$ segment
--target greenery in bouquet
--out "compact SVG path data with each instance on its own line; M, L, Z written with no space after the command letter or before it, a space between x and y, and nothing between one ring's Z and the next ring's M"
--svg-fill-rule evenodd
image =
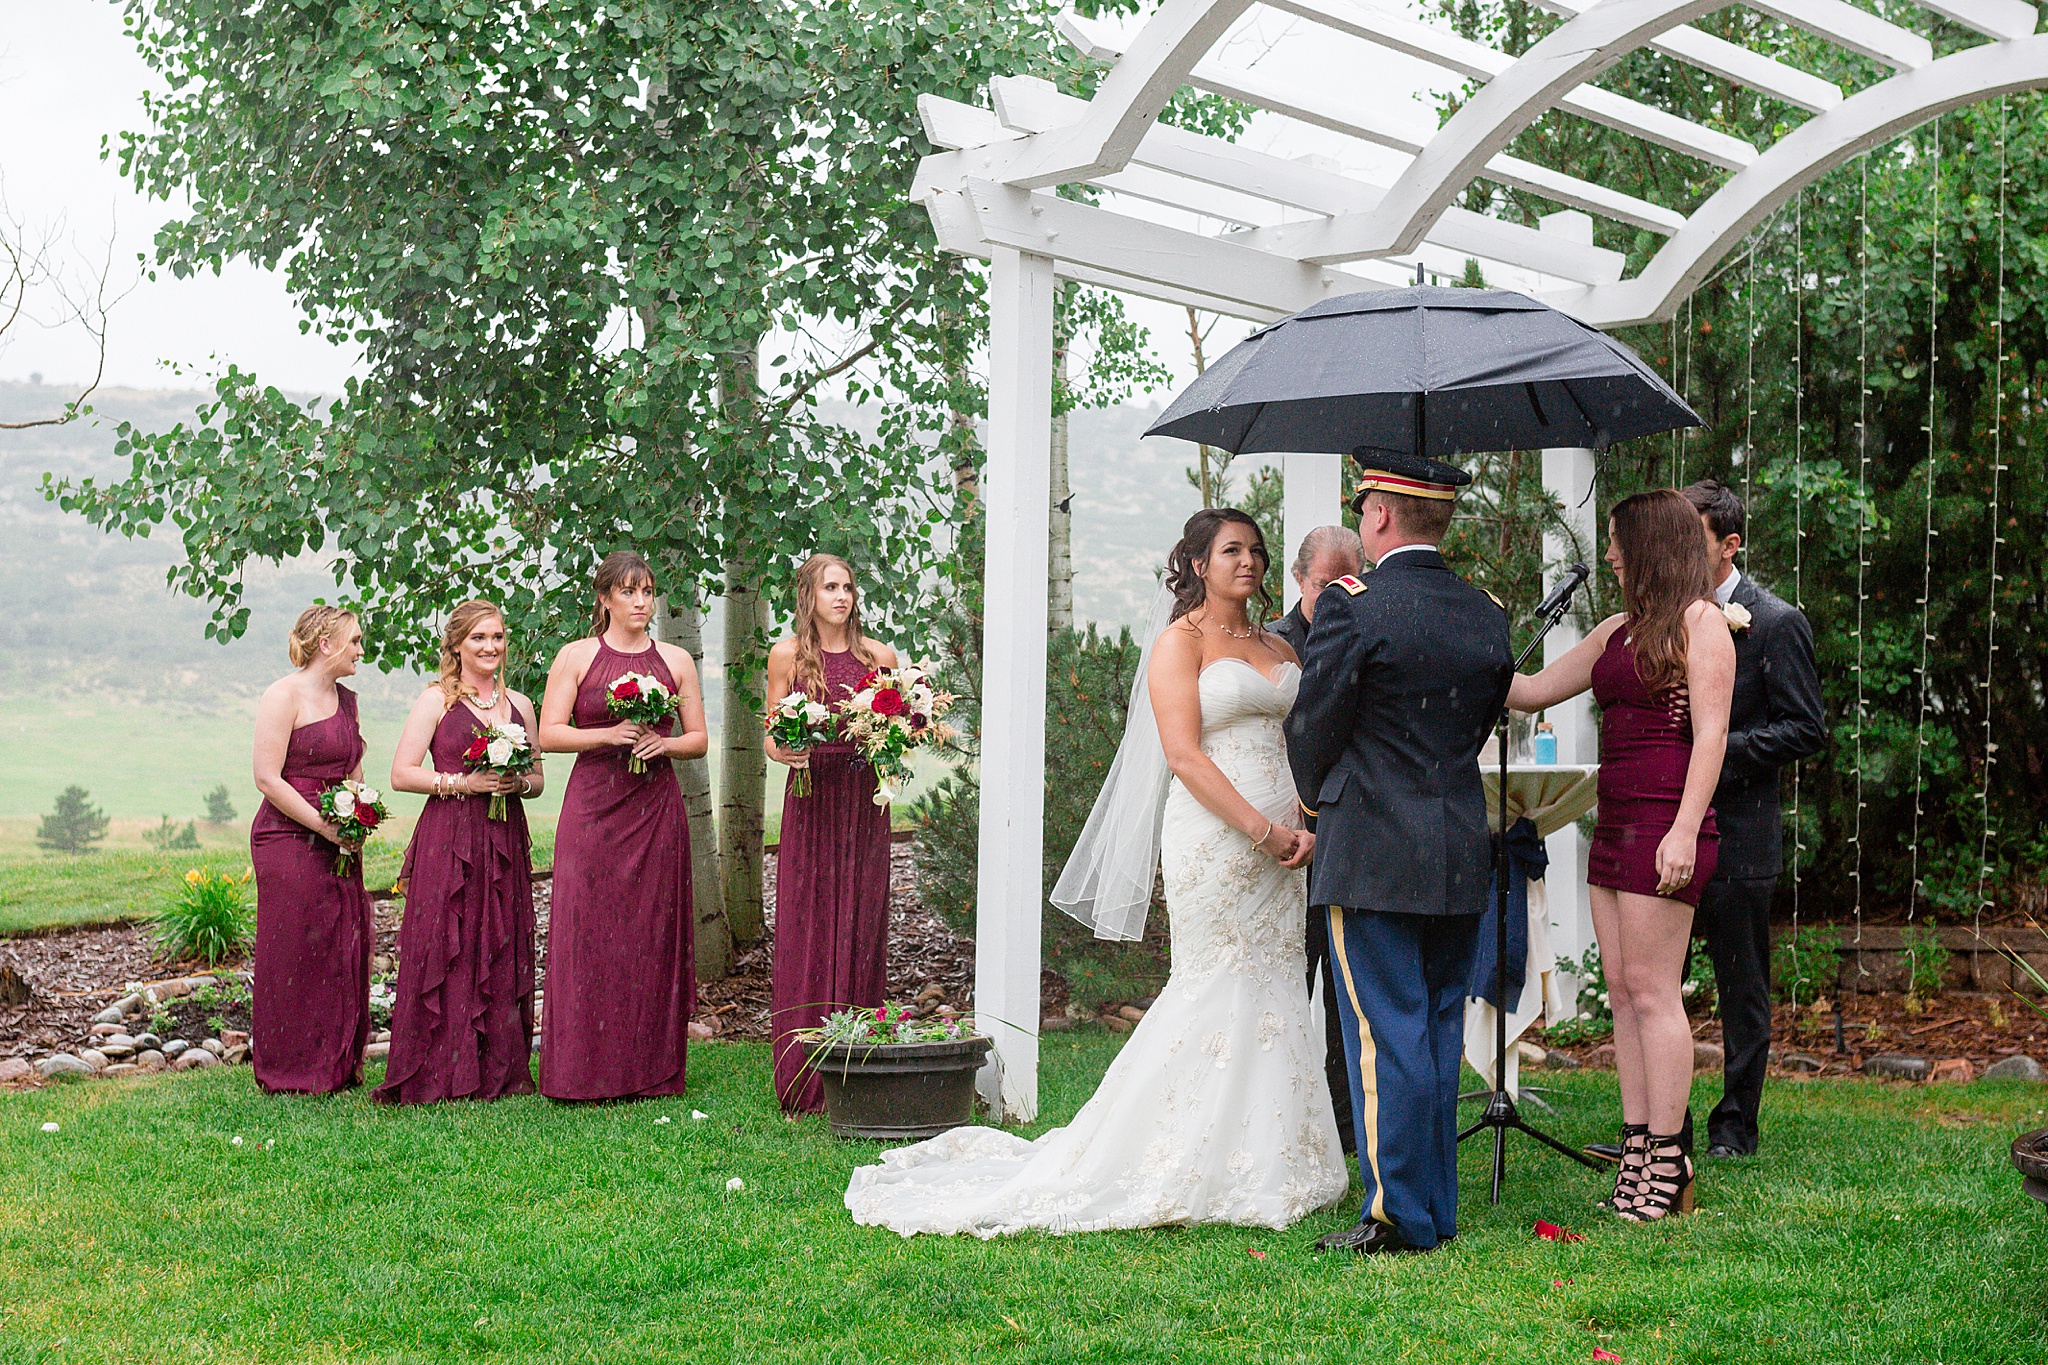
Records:
M941 746L953 737L953 730L939 722L954 705L954 695L934 689L926 667L907 663L892 669L873 669L861 679L845 707L843 725L847 737L878 778L874 804L884 806L899 798L911 775L907 756L916 748Z
M249 871L238 877L197 868L186 871L175 893L156 920L156 932L160 953L169 961L199 960L212 965L239 955L254 937L254 911L244 890L252 875Z
M887 1003L878 1007L848 1007L828 1015L819 1026L800 1035L828 1045L871 1046L958 1041L977 1036L972 1016L958 1016L942 1011L923 1017L911 1006Z
M629 672L614 680L607 689L606 702L608 712L621 720L647 727L654 726L673 715L677 705L674 695L666 685L650 674ZM627 765L628 771L638 774L646 772L646 762L636 755L628 754Z
M379 791L359 781L348 779L319 793L317 806L323 816L337 827L344 841L361 846L390 815ZM338 854L334 866L335 875L345 875L359 864L359 854L345 847Z
M481 726L474 730L471 741L464 753L464 760L468 771L522 776L535 770L537 760L525 728L517 723L503 722ZM507 793L493 792L490 799L487 817L495 821L505 821L509 814Z
M790 693L776 703L764 721L767 734L784 749L797 752L806 751L818 744L828 742L835 737L836 725L830 709L799 689ZM809 796L813 790L809 768L797 768L794 773L791 793L798 798Z

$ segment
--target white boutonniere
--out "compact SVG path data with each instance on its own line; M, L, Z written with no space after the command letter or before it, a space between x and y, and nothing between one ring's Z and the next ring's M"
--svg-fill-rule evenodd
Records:
M1748 609L1739 603L1731 601L1721 608L1728 625L1732 633L1739 633L1749 629L1752 623L1752 616Z

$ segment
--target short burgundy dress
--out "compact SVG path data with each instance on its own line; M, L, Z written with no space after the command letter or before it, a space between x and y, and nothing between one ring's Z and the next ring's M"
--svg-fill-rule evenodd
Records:
M255 1080L267 1092L327 1093L359 1084L370 1031L369 990L374 918L358 857L345 875L333 871L339 848L283 813L265 799L252 821L250 841L257 896L251 1050ZM350 689L337 686L338 704L335 714L292 731L282 771L283 780L310 802L356 770L366 749L357 722L357 699Z
M372 1098L386 1103L418 1103L533 1093L531 1046L535 984L535 924L528 829L522 800L508 796L506 820L489 820L490 797L429 797L416 825L408 853L404 915L398 937L399 967L386 1078ZM429 742L433 768L438 774L467 772L464 751L484 721L460 701L445 713ZM515 719L533 735L534 717L521 713Z
M579 753L566 790L555 843L542 1031L539 1090L552 1099L582 1101L684 1093L688 1029L695 1001L690 843L685 805L671 759L649 759L642 774L629 771L626 747L606 746ZM608 686L628 671L652 674L673 690L675 681L655 646L628 656L601 642L576 696L571 718L578 729L606 728L617 723L605 705ZM655 728L670 733L672 719Z
M1655 852L1677 818L1692 752L1692 730L1688 688L1682 683L1653 694L1640 678L1624 620L1591 670L1593 694L1602 711L1597 823L1589 851L1589 884L1628 893L1659 896ZM1694 873L1689 883L1666 897L1696 907L1716 868L1719 831L1711 808L1700 824Z
M832 742L811 749L812 791L803 798L786 789L777 866L771 1006L775 1089L784 1110L812 1113L822 1108L822 1084L814 1071L804 1072L805 1054L792 1033L818 1025L827 1013L842 1006L881 1006L886 991L890 810L873 802L877 787L873 770L855 759L852 743ZM868 669L852 653L822 653L825 688L820 698L839 710Z

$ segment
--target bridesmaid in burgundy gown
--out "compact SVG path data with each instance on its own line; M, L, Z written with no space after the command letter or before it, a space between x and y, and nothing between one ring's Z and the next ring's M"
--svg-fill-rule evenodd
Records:
M704 756L708 741L697 669L687 652L648 635L657 592L651 569L637 553L617 552L604 559L594 577L594 635L564 647L552 665L539 722L542 750L577 753L556 833L540 1071L540 1092L561 1101L681 1094L685 1083L687 1034L695 999L689 837L684 803L672 760ZM651 674L672 690L680 705L676 716L650 728L616 720L605 707L608 686L626 672ZM644 773L629 771L629 755L644 760Z
M810 1113L822 1108L822 1085L814 1072L806 1073L795 1031L816 1026L835 1007L881 1005L886 991L890 809L875 804L876 781L872 770L854 760L852 744L832 741L802 752L786 750L771 737L765 749L774 760L811 773L811 793L801 797L786 787L778 857L771 1008L775 1090L785 1111ZM795 636L772 647L768 664L768 696L776 700L798 690L839 710L870 669L896 666L896 652L862 634L854 572L839 556L819 554L809 558L796 575Z
M369 977L375 925L358 857L345 875L334 871L341 835L314 804L320 792L347 778L361 779L363 749L355 695L336 680L353 674L362 655L362 632L352 612L318 605L299 615L288 644L295 672L270 685L260 701L255 727L254 776L263 801L251 825L251 854L257 889L252 1051L255 1078L264 1091L324 1094L359 1084L370 1030Z
M385 1103L414 1103L532 1093L531 1052L535 982L535 929L529 839L522 801L542 791L541 772L515 775L468 771L464 754L477 731L487 725L518 724L531 739L537 730L532 703L502 682L508 635L500 611L488 601L469 601L457 606L445 625L439 679L419 697L397 747L391 777L392 788L429 795L408 848L405 909L398 942L399 969L386 1074L373 1098ZM507 796L505 820L488 818L493 793Z
M1729 627L1713 596L1710 564L1691 503L1673 489L1634 494L1611 509L1607 560L1620 585L1625 614L1612 616L1541 673L1515 679L1508 704L1530 713L1592 689L1603 712L1598 820L1589 858L1589 897L1609 996L1624 1117L1623 1163L1608 1207L1629 1221L1649 1221L1690 1208L1693 1171L1685 1113L1693 1071L1692 1037L1680 990L1694 907L1715 866L1718 838L1710 805L1725 751L1735 658Z

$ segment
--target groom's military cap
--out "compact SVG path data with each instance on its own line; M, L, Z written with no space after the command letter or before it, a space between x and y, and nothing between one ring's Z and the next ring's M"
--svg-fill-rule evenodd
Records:
M1458 489L1472 482L1471 474L1446 463L1420 456L1368 446L1353 448L1352 457L1360 466L1361 478L1350 501L1352 512L1358 512L1366 495L1375 490L1435 500L1454 500Z

